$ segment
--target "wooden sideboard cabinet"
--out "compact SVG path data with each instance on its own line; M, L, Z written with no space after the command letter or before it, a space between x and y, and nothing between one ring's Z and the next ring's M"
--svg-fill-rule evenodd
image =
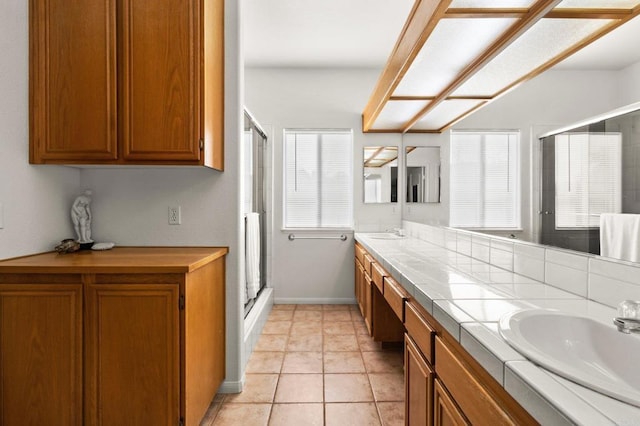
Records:
M118 248L104 252L87 251L64 255L48 253L0 262L0 423L6 426L30 424L65 425L178 425L198 425L225 376L225 248L167 248Z
M195 0L181 1L163 0L124 2L114 0L70 2L62 0L30 0L30 162L34 164L149 164L202 165L223 171L224 40L223 36L224 0Z

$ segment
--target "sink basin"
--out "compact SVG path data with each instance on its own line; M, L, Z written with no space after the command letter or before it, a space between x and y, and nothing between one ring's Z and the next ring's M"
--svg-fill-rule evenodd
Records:
M640 366L638 360L640 356L640 338L636 335L628 335L618 332L616 328L588 318L550 310L535 309L514 312L500 318L499 330L502 337L515 349L533 362L563 377L596 391L636 406L640 407Z
M392 240L401 239L405 238L405 236L400 236L396 234L390 233L381 233L377 234L373 234L369 235L369 238L376 239Z

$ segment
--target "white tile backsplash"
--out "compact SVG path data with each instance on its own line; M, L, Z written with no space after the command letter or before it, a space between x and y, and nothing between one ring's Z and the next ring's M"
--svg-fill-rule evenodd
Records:
M487 282L516 283L545 283L564 291L613 307L625 299L640 300L640 265L633 264L565 250L551 248L517 240L509 241L499 237L407 221L403 221L403 226L408 235L454 251L463 256L473 259L468 262L456 261L457 268ZM490 265L506 270L504 276L509 279L502 280L497 273L486 274L494 269ZM558 298L563 298L566 294L559 293ZM510 276L507 271L514 272Z
M575 294L579 295L583 297L587 297L588 274L586 270L580 270L549 262L546 262L545 267L545 281L546 283Z

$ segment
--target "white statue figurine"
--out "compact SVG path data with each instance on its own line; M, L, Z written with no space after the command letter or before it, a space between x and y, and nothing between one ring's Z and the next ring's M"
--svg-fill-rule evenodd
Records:
M94 242L91 238L91 224L92 216L90 207L92 191L87 189L84 193L78 196L73 203L71 210L71 216L76 234L78 238L78 242L82 244Z

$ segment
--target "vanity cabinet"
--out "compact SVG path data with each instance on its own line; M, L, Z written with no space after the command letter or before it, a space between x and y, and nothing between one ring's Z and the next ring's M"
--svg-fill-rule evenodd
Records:
M433 387L435 374L431 365L425 358L410 336L405 334L404 370L405 378L405 398L406 402L405 417L405 424L411 426L431 426L433 423L433 407L434 389Z
M466 426L471 425L466 418L440 381L437 378L434 383L433 406L434 404L433 423L434 426Z
M198 425L225 375L225 248L182 248L118 248L103 252L86 251L63 255L52 253L30 256L0 262L0 410L4 425L40 424L55 425Z
M60 0L30 0L30 162L34 164L62 164L199 165L223 170L223 129L224 77L223 0L193 0L178 2L167 0L124 2L114 0L71 2Z

